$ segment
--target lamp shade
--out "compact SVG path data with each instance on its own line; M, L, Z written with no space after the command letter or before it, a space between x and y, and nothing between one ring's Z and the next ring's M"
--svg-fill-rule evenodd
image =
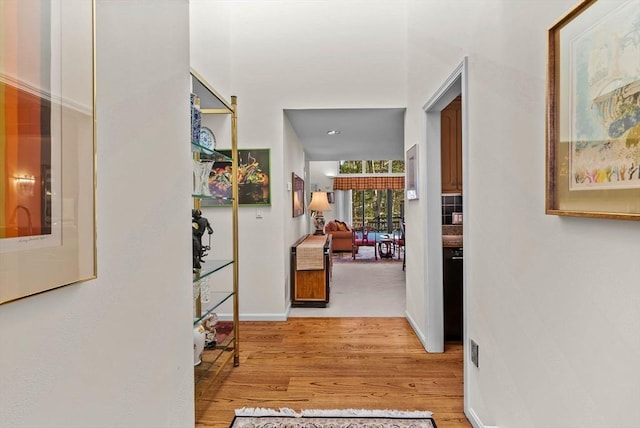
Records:
M309 211L310 210L323 212L321 211L330 211L331 209L328 200L326 192L312 192L312 198L310 203L308 206Z

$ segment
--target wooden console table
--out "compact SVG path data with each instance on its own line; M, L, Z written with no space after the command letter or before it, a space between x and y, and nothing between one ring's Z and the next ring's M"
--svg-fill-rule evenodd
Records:
M306 235L297 241L291 248L290 262L291 266L291 293L292 307L326 307L329 300L331 269L331 235Z

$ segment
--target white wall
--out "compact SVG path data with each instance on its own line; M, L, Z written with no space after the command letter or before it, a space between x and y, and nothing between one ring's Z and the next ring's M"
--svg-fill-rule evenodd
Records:
M468 184L465 211L465 241L466 283L469 293L469 336L480 344L480 368L470 367L467 382L471 414L484 424L505 427L568 427L591 426L634 427L640 419L640 310L640 265L637 257L640 228L637 222L555 217L544 215L546 29L575 4L574 0L538 1L464 1L434 0L409 3L409 102L407 114L407 145L423 141L421 108L467 54L468 58ZM413 262L422 250L408 245L407 287L418 295L424 285ZM420 234L424 206L408 203L407 220L413 232ZM425 315L414 307L418 319Z
M283 186L291 177L293 165L286 164L283 143L286 139L282 125L283 109L318 108L359 108L398 107L406 104L406 20L403 2L339 1L253 1L231 2L231 69L232 89L238 97L240 111L238 125L240 147L263 147L271 149L272 206L263 210L263 219L256 219L254 208L240 208L241 318L250 319L281 319L284 315L283 288L288 272L285 268L291 236L299 232L298 225L290 221L290 195Z
M311 225L309 219L309 213L306 207L306 195L305 200L304 214L294 218L292 210L293 196L292 183L292 173L294 173L305 180L305 193L308 192L309 181L305 178L305 156L303 148L297 135L287 117L283 113L283 123L284 171L292 171L287 177L285 172L284 182L280 186L276 185L276 191L286 190L282 229L284 236L284 246L282 251L285 254L283 267L285 278L283 285L282 292L284 299L285 308L289 306L290 300L290 253L291 246L301 237L310 232ZM287 185L291 182L291 186Z
M212 87L229 102L233 94L231 90L231 72L230 68L231 48L230 8L228 3L224 1L196 0L189 0L190 61L190 65L203 76ZM231 140L222 138L222 142L226 142Z
M97 234L98 279L82 284L70 286L0 306L0 427L193 427L192 317L189 226L190 156L186 138L189 134L188 67L188 2L167 0L141 0L134 2L97 0Z

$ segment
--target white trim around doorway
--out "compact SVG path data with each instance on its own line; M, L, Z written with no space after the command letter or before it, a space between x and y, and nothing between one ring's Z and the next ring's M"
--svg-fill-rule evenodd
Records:
M423 106L424 116L422 133L426 150L426 168L420 172L426 174L426 194L427 202L424 206L423 218L425 219L424 238L427 263L424 263L426 323L426 339L425 346L428 352L444 352L443 270L442 249L442 221L441 176L440 121L441 111L460 94L462 101L462 145L464 228L463 237L463 247L469 248L469 232L468 227L470 216L468 176L469 165L468 156L468 60L465 56L460 63L428 101ZM468 278L469 252L465 251L463 263L463 337L464 355L463 359L464 375L464 411L474 426L480 426L479 421L470 410L468 373L471 363L467 350L469 326L468 308L469 284Z

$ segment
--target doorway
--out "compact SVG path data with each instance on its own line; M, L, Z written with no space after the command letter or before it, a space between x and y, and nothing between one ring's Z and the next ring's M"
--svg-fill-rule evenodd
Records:
M463 182L462 205L465 211L465 220L469 219L468 159L467 122L467 59L466 56L442 85L423 107L425 124L424 130L426 153L426 169L422 169L426 176L426 193L427 201L424 214L425 224L426 259L424 275L425 279L426 337L426 349L430 352L444 352L444 312L442 226L443 209L442 194L441 112L457 97L461 97L462 135L462 160ZM467 270L469 252L462 262L463 276L463 332L462 343L466 349L468 331L467 302L468 291ZM469 359L465 351L464 356L464 377L467 377ZM466 381L464 388L465 408L467 408L468 384ZM468 229L465 225L463 237L464 243L468 245Z

